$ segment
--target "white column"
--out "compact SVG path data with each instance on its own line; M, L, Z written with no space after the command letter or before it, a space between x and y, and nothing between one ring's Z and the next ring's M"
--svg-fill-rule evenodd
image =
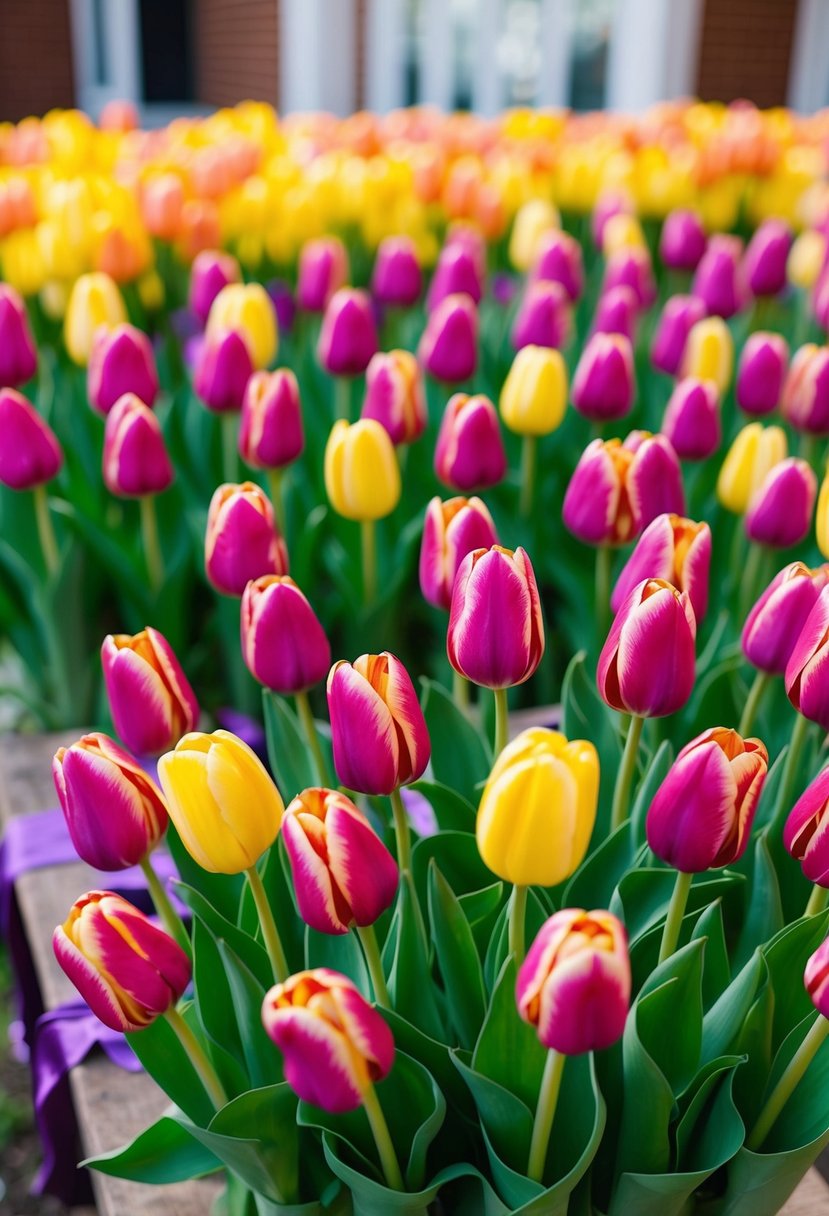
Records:
M280 7L280 62L281 84L280 108L282 112L323 110L342 115L352 112L356 103L356 70L355 8L353 0L282 0Z
M700 48L704 11L704 0L680 0L670 5L663 96L668 99L696 96Z
M500 111L503 101L503 89L497 54L499 38L501 33L501 20L502 0L478 0L475 22L475 40L476 44L472 104L475 111L490 117Z
M609 50L607 101L608 109L639 113L664 97L667 86L666 73L670 28L670 9L673 4L685 4L688 0L617 0Z
M420 103L432 104L445 109L451 108L453 100L453 27L451 9L451 0L421 0L422 36L420 40Z
M406 37L406 23L405 0L368 0L366 20L366 104L369 109L382 113L402 106L404 102L404 84Z
M797 11L793 48L790 63L787 102L792 108L804 113L811 113L829 104L829 58L826 51L829 46L829 4L824 0L800 0Z
M566 107L569 101L571 56L573 21L572 0L541 0L541 69L539 81L538 104L544 107Z
M100 26L96 28L96 7L91 0L70 0L70 16L75 84L78 105L96 117L106 103L116 98L140 103L142 96L140 28L137 0L104 0L97 8L100 18ZM106 79L101 82L97 77L96 47L99 41Z

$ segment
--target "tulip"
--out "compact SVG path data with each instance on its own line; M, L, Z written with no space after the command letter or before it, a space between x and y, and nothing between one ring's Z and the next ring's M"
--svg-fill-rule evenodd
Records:
M324 471L326 491L334 510L345 518L362 521L372 521L385 517L393 511L399 501L401 490L400 474L392 442L386 429L374 419L363 419L351 425L341 419L334 424L326 446Z
M732 337L726 324L720 317L710 316L694 324L689 333L681 365L681 376L713 381L721 394L725 393L731 381L734 357Z
M634 212L635 208L633 200L627 192L617 189L604 191L596 201L591 214L591 234L595 247L599 250L604 250L605 230L608 224L618 216L626 220L635 220ZM629 229L628 235L632 234L633 229Z
M752 608L743 627L741 642L743 653L748 661L760 672L770 675L783 675L804 625L822 590L829 582L829 567L822 566L812 570L797 560L783 568L772 580Z
M372 293L377 301L388 307L408 308L418 301L422 288L422 274L414 242L408 236L391 236L383 239L378 247L371 280Z
M537 258L532 271L532 279L560 283L572 303L576 303L582 295L584 288L584 271L581 245L576 239L563 231L551 231L540 241Z
M703 381L688 377L678 382L666 407L661 430L668 437L680 459L692 461L705 460L716 452L720 445L722 434L719 397L716 385L711 381Z
M656 299L657 293L649 254L646 248L634 247L617 252L609 258L606 264L602 284L602 293L608 292L619 286L629 287L634 293L639 307L644 310L650 308Z
M789 351L788 343L781 335L757 331L749 336L742 350L738 367L736 386L736 399L739 406L744 412L755 415L763 415L774 411L780 405L787 370Z
M805 986L812 1002L824 1020L829 1018L829 939L825 939L810 957L807 963L804 975Z
M87 392L90 405L103 415L107 415L119 399L126 393L133 393L145 406L152 407L160 390L152 347L147 335L128 324L121 324L112 329L100 329L95 337L89 359L87 375Z
M174 173L170 172L153 176L143 184L140 196L142 218L150 235L164 241L171 242L179 237L182 226L182 213L185 203L184 186L180 177Z
M418 359L428 373L438 380L448 384L455 384L467 380L474 374L477 364L478 324L477 308L468 296L462 294L447 297L429 316L418 347Z
M571 305L565 290L559 283L541 280L529 283L516 316L511 335L512 347L517 350L529 345L559 348L568 344L572 330Z
M711 553L711 530L706 522L698 523L675 514L662 514L652 521L644 530L616 582L610 602L613 613L617 613L635 587L645 579L661 579L688 594L697 623L701 622L707 612Z
M477 307L483 295L483 282L482 267L473 252L460 242L454 241L446 244L441 251L427 294L426 303L427 312L431 313L448 297L455 294L467 294Z
M560 352L543 346L527 345L518 351L502 388L499 404L501 416L506 426L517 434L536 437L551 433L562 423L566 411L567 397L567 375L566 366Z
M327 236L304 243L300 253L298 272L297 297L300 308L308 312L323 313L333 295L347 284L350 273L348 255L344 245L337 237Z
M241 271L237 260L232 254L211 250L201 250L193 261L190 274L188 306L204 327L207 323L213 303L223 288L231 284L239 284L242 280Z
M662 262L668 269L680 271L692 271L696 269L706 249L707 239L701 219L695 211L679 209L669 213L665 219L660 236L659 251Z
M829 769L823 769L810 784L791 810L785 825L783 837L784 845L791 856L800 862L805 877L820 888L829 888L829 845L827 841L829 797Z
M366 371L366 391L361 415L362 419L374 419L383 426L395 446L414 442L425 430L427 423L427 407L419 367L415 356L407 350L394 350L389 352L379 352L373 356Z
M293 372L285 367L271 372L261 371L253 373L247 383L243 397L239 439L239 451L246 463L254 468L274 470L283 468L298 459L304 449L304 436L301 404L297 379Z
M785 684L788 697L795 709L806 719L819 724L825 732L829 731L829 684L824 671L829 655L829 587L823 586L809 614L794 646L785 671Z
M63 455L58 439L49 425L37 412L27 399L14 389L0 387L0 482L14 490L31 490L42 486L57 475L63 465Z
M241 411L248 382L253 374L253 365L247 342L238 331L214 329L206 337L200 346L194 369L193 386L197 395L210 410L221 413Z
M110 709L117 733L130 750L139 755L155 755L174 745L182 734L192 730L199 716L199 707L192 689L169 643L158 630L148 627L136 635L118 634L106 636L101 651L103 673Z
M784 416L794 428L810 435L825 436L829 433L829 347L809 343L801 347L795 352L783 389L781 408Z
M817 494L817 480L812 468L804 459L788 458L781 461L771 469L750 500L744 521L746 534L751 541L775 548L787 548L800 543L809 532Z
M738 433L721 467L716 488L717 496L722 506L736 514L745 514L755 493L763 483L771 469L786 458L787 442L785 432L778 426L765 427L756 422L745 425Z
M58 963L101 1022L115 1031L128 1032L141 1030L172 1009L190 983L191 969L188 957L171 937L125 899L108 891L90 891L74 902L67 920L53 932L53 947Z
M103 478L108 490L116 496L141 498L163 492L172 484L174 473L166 448L159 421L151 409L134 394L126 392L107 415L104 436L103 463Z
M692 330L705 316L705 304L694 296L676 295L666 301L655 331L651 347L651 359L653 366L669 375L676 376L682 365L689 336Z
M259 683L284 695L294 695L305 691L324 678L331 664L330 646L322 626L307 599L293 580L287 576L267 575L248 582L241 601L241 640L243 657L248 668Z
M31 379L37 371L37 352L30 328L24 302L16 290L7 284L0 283L0 388L7 387L15 388Z
M780 220L770 219L765 221L756 229L749 242L745 253L744 270L751 293L756 297L768 297L777 295L785 288L787 281L786 267L793 240L791 229Z
M804 290L810 290L815 284L826 262L827 241L823 233L807 228L797 236L792 244L787 262L787 277L793 285Z
M825 475L821 486L818 498L816 517L816 537L818 548L824 557L829 557L829 475Z
M274 306L265 288L259 283L230 283L221 289L211 305L205 332L207 340L218 339L220 334L227 330L235 331L241 336L247 346L254 369L266 368L276 357L278 346L278 330Z
M602 234L601 251L605 258L609 258L620 252L626 251L632 248L646 249L647 245L641 225L635 214L628 210L618 210L606 219Z
M435 473L440 481L451 488L464 491L492 486L501 481L506 472L506 456L496 410L491 401L481 394L470 396L463 393L455 393L446 405L435 448L434 461Z
M599 295L591 327L591 334L621 334L633 345L640 312L634 291L626 285L619 285Z
M127 322L127 318L123 300L116 284L107 274L97 272L82 275L75 281L68 300L64 324L64 341L69 355L76 364L85 367L91 354L95 338L100 327L112 329Z
M208 580L222 594L241 597L249 580L268 574L283 575L288 573L288 555L284 540L277 530L272 505L260 487L249 481L238 484L226 483L218 487L214 493L209 507L205 541L205 568Z
M620 419L629 413L633 405L636 389L633 354L630 342L623 335L597 333L592 336L585 345L574 374L571 394L574 407L584 416L595 422L602 422Z
M708 313L726 319L741 311L746 301L746 290L743 271L740 265L742 242L737 237L719 235L712 237L695 271L691 292L703 301Z
M544 238L554 231L560 228L560 218L554 206L545 199L536 198L530 200L522 205L515 216L509 242L509 259L513 267L520 272L528 272L537 261Z
M58 748L52 766L53 779L72 843L80 858L94 868L104 871L121 870L142 862L161 840L167 827L167 812L160 791L132 756L104 734L92 733L83 736L69 747Z
M326 307L317 347L317 354L320 364L330 375L343 377L360 375L365 371L372 357L378 351L378 338L370 298L364 291L347 288L341 288L330 298Z
M829 330L829 274L824 270L817 282L812 297L812 313L819 326L825 331Z
M443 502L436 496L429 503L426 512L419 562L419 577L422 594L429 604L448 611L451 605L452 591L458 570L464 558L475 549L487 549L497 544L497 535L490 513L480 498L455 497Z

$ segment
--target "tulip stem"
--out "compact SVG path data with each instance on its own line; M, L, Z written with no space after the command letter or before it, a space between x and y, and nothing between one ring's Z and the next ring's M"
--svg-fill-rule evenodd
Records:
M610 616L610 594L612 551L609 545L600 545L596 551L595 574L595 609L600 641L606 634L609 626Z
M320 743L307 692L303 690L295 694L295 702L299 718L302 725L317 774L317 778L321 786L328 787L330 783L330 779L327 766Z
M523 437L520 479L521 480L519 509L522 518L529 518L532 512L535 494L537 455L537 436L528 434Z
M618 828L628 819L630 794L635 770L640 739L645 719L637 715L632 715L626 740L621 764L617 774L612 806L611 821L611 833Z
M373 1085L369 1084L362 1097L363 1105L366 1112L377 1149L386 1183L389 1188L401 1192L406 1189L387 1123Z
M791 809L791 804L799 773L802 753L811 723L802 714L798 713L792 733L781 782L774 820L776 822Z
M273 469L267 469L267 479L270 497L279 530L283 537L286 532L284 503L282 491L282 485L283 473L282 469Z
M266 948L272 967L275 979L279 982L283 982L289 977L289 969L279 934L262 881L255 865L245 870L254 900Z
M395 788L390 795L390 801L392 806L398 865L404 876L411 874L411 847L409 825L406 811L399 788Z
M746 1142L746 1147L753 1152L759 1151L785 1105L807 1069L829 1032L829 1021L820 1014L811 1027L804 1040L783 1073L765 1104L755 1125Z
M540 1183L543 1177L550 1137L559 1096L564 1066L567 1056L550 1048L547 1056L534 1120L527 1172L528 1178Z
M59 564L59 553L54 529L49 511L48 498L45 486L41 484L33 488L33 498L40 545L47 573L51 577L56 574Z
M825 910L829 901L829 889L815 883L804 912L804 917L810 917L819 914Z
M151 587L154 592L158 592L164 581L164 566L158 531L154 495L145 495L140 498L140 515L142 540L148 575Z
M663 931L659 957L660 964L670 957L676 949L686 908L693 874L677 870L675 883L670 902Z
M367 606L373 603L376 593L377 572L376 567L376 524L374 520L362 520L361 525L361 543L364 604Z
M496 761L508 742L508 697L506 688L494 688L495 710L494 759Z
M223 475L225 483L237 483L239 470L237 444L237 426L235 413L231 411L226 411L221 415Z
M341 420L350 421L351 407L351 383L348 377L340 376L335 378L334 385L334 394L335 420Z
M509 948L509 953L514 957L516 966L519 967L523 961L525 952L525 925L528 887L521 884L514 884L510 901L508 934Z
M167 932L178 943L188 956L192 959L192 948L189 936L165 889L151 863L149 855L146 855L140 862L154 906Z
M468 716L470 708L470 682L459 672L453 669L453 699L457 708L464 714Z
M182 1015L175 1007L170 1007L164 1016L171 1027L188 1057L204 1088L217 1110L222 1108L228 1101L222 1085L200 1042Z
M392 1008L384 974L376 933L373 925L366 926L355 926L363 951L370 976L376 1002L386 1008Z
M761 701L768 686L770 678L766 672L758 671L756 674L742 712L738 729L738 733L744 738L748 735L752 727Z

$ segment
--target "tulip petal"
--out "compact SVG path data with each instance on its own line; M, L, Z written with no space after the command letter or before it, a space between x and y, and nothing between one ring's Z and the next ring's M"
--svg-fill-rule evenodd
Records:
M359 926L371 925L392 903L398 887L399 876L396 862L369 823L360 816L339 805L332 805L327 814L326 823L329 864L337 885L346 897L355 923Z
M269 1033L284 1056L285 1079L301 1099L332 1113L341 1113L356 1109L361 1103L366 1077L366 1066L349 1046L346 1037L306 1008L292 1007L278 1010L269 1017Z
M283 818L282 835L290 861L295 895L300 915L305 923L318 932L335 935L347 933L351 919L350 910L341 895L339 901L335 898L331 870L315 850L298 820L298 815L288 814Z
M69 938L63 927L59 926L53 934L53 949L60 966L99 1020L114 1031L123 1032L141 1030L146 1023L130 1021L123 1011L111 985Z
M370 794L389 794L397 786L400 750L397 733L391 712L385 702L364 678L347 663L337 664L329 677L328 696L332 725L333 759L338 778L347 788Z

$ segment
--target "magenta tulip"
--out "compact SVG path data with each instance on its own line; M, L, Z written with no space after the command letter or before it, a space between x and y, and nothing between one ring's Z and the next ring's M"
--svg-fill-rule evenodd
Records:
M748 337L740 355L735 391L737 403L742 410L750 415L761 416L772 412L780 406L788 366L789 348L785 338L778 334L757 331Z
M829 939L825 939L812 954L807 962L804 974L804 984L814 1006L824 1018L829 1018Z
M694 325L706 316L706 309L703 301L693 296L685 295L675 295L666 301L654 334L651 347L651 361L653 366L669 375L676 376L680 371L689 334Z
M102 667L109 705L117 734L130 750L137 755L156 755L173 747L182 736L195 728L199 715L198 702L173 650L163 635L153 628L148 627L136 635L118 634L106 636L101 649Z
M797 561L786 566L772 580L750 611L743 628L741 642L743 654L754 667L770 675L783 675L808 617L822 590L829 582L829 566L823 565L812 571L801 562Z
M712 237L705 252L696 269L692 286L692 293L704 302L707 313L727 319L739 312L747 303L747 294L741 262L742 242L735 236L717 235Z
M795 352L784 384L781 407L783 415L796 430L817 436L829 435L829 347L806 344Z
M241 410L247 386L254 370L248 346L241 334L234 330L219 330L215 335L206 337L199 348L193 378L193 384L196 394L209 409L216 412L233 412Z
M639 313L639 306L633 289L625 285L619 285L599 295L590 333L622 334L632 345L635 339Z
M785 672L786 692L794 708L806 718L819 724L825 732L829 732L829 586L824 586L814 604L795 644Z
M37 412L27 399L14 389L0 387L0 483L16 490L30 490L51 480L57 475L63 465L63 455L58 439L49 425Z
M87 370L87 391L90 405L103 415L107 415L124 394L132 393L147 407L153 407L159 390L159 383L152 346L146 334L129 324L121 324L113 329L101 328L94 339Z
M626 192L616 189L610 189L603 192L596 201L591 214L591 235L595 246L599 250L603 249L604 243L605 229L609 221L619 215L635 215L635 205L631 197Z
M324 313L331 297L348 283L350 271L348 255L344 245L337 237L327 236L304 243L300 254L298 272L297 299L300 308L307 312Z
M457 384L469 379L474 373L477 365L478 315L473 301L466 294L448 296L429 316L418 347L418 358L425 370L436 379L447 384Z
M298 382L293 372L285 367L272 372L264 371L253 372L247 383L243 396L238 446L242 457L250 467L264 469L278 469L286 467L298 458L304 450L304 431Z
M778 219L770 219L763 222L754 232L747 246L744 259L744 269L749 289L755 297L768 297L778 295L787 285L787 262L793 239L792 232L788 225Z
M584 270L581 244L574 238L564 231L552 231L542 238L538 248L538 254L532 272L532 279L558 283L563 287L572 304L580 299L584 289Z
M662 424L662 433L667 436L680 459L691 461L706 460L718 450L722 436L719 395L714 382L687 377L677 383L667 404Z
M619 576L611 596L611 610L617 613L634 588L646 579L661 579L688 593L697 623L701 622L707 612L711 553L711 531L707 522L698 523L674 514L661 514L645 528Z
M414 355L406 350L395 350L374 355L366 371L366 388L361 417L375 419L385 428L395 446L412 443L423 434L428 420L427 409L420 368Z
M745 531L751 541L775 548L788 548L800 543L810 531L817 492L817 479L811 467L804 459L788 458L781 461L772 468L751 498L744 520Z
M559 349L568 343L572 330L571 306L566 291L559 283L542 280L529 282L515 319L511 335L512 346L516 351L530 345Z
M8 387L15 388L31 379L37 371L37 351L31 331L24 302L16 290L7 284L0 282L0 388Z
M288 555L284 540L277 529L271 504L259 486L249 482L238 484L222 484L214 493L209 508L205 541L205 568L208 579L215 588L223 594L241 597L249 581L268 574L283 575L288 573Z
M252 675L263 685L284 695L295 695L306 690L325 678L331 664L330 645L320 622L304 594L289 576L267 575L248 582L241 601L241 643L244 660Z
M317 347L317 355L321 366L332 376L354 376L362 374L378 349L378 340L371 300L366 292L350 288L340 288L329 300L326 306Z
M120 497L142 497L161 493L171 485L175 477L158 418L136 395L127 392L115 405L107 415L104 434L103 461L103 478L109 492Z
M574 407L591 421L602 422L617 420L627 415L633 407L636 390L635 373L632 346L623 335L597 333L590 338L584 347L573 377L571 396Z
M391 236L383 239L378 248L373 270L371 285L374 298L387 307L410 307L418 300L422 289L422 274L414 243L408 236Z
M793 858L800 862L804 876L811 882L823 887L829 887L829 788L829 769L823 769L810 784L791 810L785 825L783 837L784 845Z
M702 222L697 213L690 210L679 209L669 213L665 219L660 236L659 252L662 262L668 269L682 271L694 271L706 250L707 240Z
M455 497L443 502L436 496L429 503L426 512L419 562L419 577L421 590L425 599L434 606L447 610L451 607L452 592L458 569L466 555L477 549L488 549L497 544L497 536L492 518L481 498Z
M222 289L230 284L243 282L238 261L230 254L212 250L201 250L192 263L189 288L189 307L201 323L205 327L213 302Z
M640 309L646 310L656 301L657 293L650 256L646 249L638 247L630 247L613 254L607 261L602 282L602 293L607 292L619 286L629 287L634 293Z
M480 302L483 294L483 287L481 267L475 254L462 243L456 241L447 243L441 251L429 287L426 300L427 311L431 313L449 296L457 294L466 294L477 306Z
M447 402L436 444L434 458L435 473L440 481L451 488L464 491L496 485L503 479L507 468L506 456L497 412L492 402L483 395L468 396L458 392Z

